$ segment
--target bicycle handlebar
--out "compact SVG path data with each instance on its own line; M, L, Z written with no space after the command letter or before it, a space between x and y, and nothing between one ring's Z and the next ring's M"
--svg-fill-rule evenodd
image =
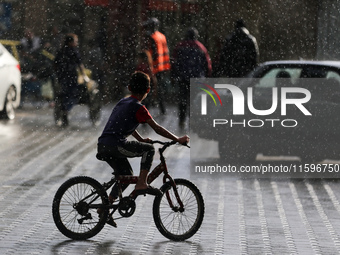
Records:
M154 140L150 143L154 144L157 143L163 145L163 147L164 149L172 145L177 144L177 142L176 141L166 142L161 141L157 140ZM179 144L185 146L189 148L191 147L187 144Z

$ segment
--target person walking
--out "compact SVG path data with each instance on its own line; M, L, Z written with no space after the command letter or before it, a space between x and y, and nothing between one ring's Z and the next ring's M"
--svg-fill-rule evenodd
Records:
M85 69L78 51L78 36L74 34L66 34L63 47L57 52L54 63L57 77L60 89L57 93L55 100L56 100L56 105L55 110L59 108L57 104L61 106L60 107L61 113L55 113L56 117L56 125L64 127L68 125L68 113L74 105L78 103L80 94L80 86L78 86L78 69L83 76L85 81L88 82L89 78L85 73ZM61 117L59 120L59 116Z
M151 18L142 25L145 29L147 40L147 49L150 53L152 57L153 72L157 80L157 95L161 113L165 115L165 110L166 112L164 101L165 97L166 83L169 73L171 67L170 63L170 59L169 50L167 44L166 36L158 31L159 25L159 20L156 18Z
M227 36L221 55L220 54L219 66L215 76L220 77L227 77L234 78L243 77L251 71L258 65L259 57L259 50L257 42L255 37L250 34L245 25L244 21L241 19L235 22L235 28L232 34Z
M24 33L24 37L20 41L20 56L21 70L23 75L22 80L21 101L20 106L23 107L24 103L30 99L40 104L41 99L41 82L35 77L37 64L36 55L38 54L41 47L41 38L35 35L32 29L26 28Z
M32 54L33 52L38 50L41 46L41 39L40 37L35 35L32 29L28 28L25 31L24 36L20 41L21 44L23 48L23 50L29 54Z
M186 117L188 109L190 94L190 78L197 78L210 77L212 70L211 59L205 46L200 42L198 40L199 35L197 29L192 27L187 30L185 36L184 40L178 43L175 48L173 52L173 56L174 60L172 67L171 74L172 79L179 87L178 103L179 111L179 124L182 129L184 126Z

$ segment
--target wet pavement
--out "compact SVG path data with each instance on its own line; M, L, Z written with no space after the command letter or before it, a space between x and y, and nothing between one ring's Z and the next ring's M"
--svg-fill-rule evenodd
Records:
M20 110L15 121L0 121L0 128L0 254L165 254L338 254L340 250L340 186L338 180L328 179L269 179L241 178L229 176L225 174L190 174L189 165L190 150L184 147L173 147L166 153L168 166L173 177L187 178L196 184L204 196L206 210L203 223L199 231L191 238L183 242L170 241L161 235L156 228L152 216L153 196L139 197L135 214L129 218L117 220L118 228L114 228L108 225L96 236L86 241L73 241L62 235L55 226L52 217L51 208L53 196L60 185L68 178L79 175L91 176L102 182L107 181L111 176L110 168L104 163L95 159L97 139L104 125L104 120L98 128L92 126L87 116L87 108L83 106L76 106L71 115L69 128L63 129L55 128L52 116L52 109L45 107L38 109L27 107ZM167 116L157 116L159 112L155 111L156 120L177 134L184 134L178 128L176 108L170 107ZM140 132L152 138L160 138L145 127ZM103 109L102 119L106 119L111 110L109 105ZM138 174L139 160L132 160L132 166ZM154 165L160 160L156 155ZM154 186L161 186L158 181Z

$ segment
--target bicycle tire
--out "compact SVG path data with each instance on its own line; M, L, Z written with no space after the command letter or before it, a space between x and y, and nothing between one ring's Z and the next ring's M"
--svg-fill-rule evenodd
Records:
M78 176L70 179L63 183L57 191L53 200L52 211L54 221L59 231L67 237L76 240L85 240L94 236L100 232L104 226L108 217L109 209L103 209L100 218L95 208L89 208L86 206L90 200L95 198L96 195L99 195L92 203L107 205L109 204L108 197L106 192L101 184L93 178L85 176ZM96 192L86 200L84 204L85 211L82 216L75 207L77 203L93 192L94 191ZM90 217L88 219L84 219L82 223L78 219L84 218L85 214Z
M160 233L167 238L174 241L183 241L193 236L199 229L202 223L204 216L204 200L198 188L190 181L183 179L174 179L181 200L184 206L184 212L173 210L169 205L166 194L169 192L173 205L179 207L172 187L169 182L165 183L161 188L163 195L155 197L153 205L153 216L155 224Z

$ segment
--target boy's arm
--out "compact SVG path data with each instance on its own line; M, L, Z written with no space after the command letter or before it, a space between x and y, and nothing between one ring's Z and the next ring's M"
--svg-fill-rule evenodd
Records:
M180 143L183 144L188 143L190 138L186 135L182 137L177 137L177 136L173 134L162 126L157 123L154 119L149 119L145 122L148 123L151 128L158 134L164 137Z
M143 139L139 133L135 130L132 134L132 135L136 140L141 141L143 140L141 139Z
M132 134L133 137L137 140L141 142L151 142L151 139L147 138L143 138L138 132L136 129Z

